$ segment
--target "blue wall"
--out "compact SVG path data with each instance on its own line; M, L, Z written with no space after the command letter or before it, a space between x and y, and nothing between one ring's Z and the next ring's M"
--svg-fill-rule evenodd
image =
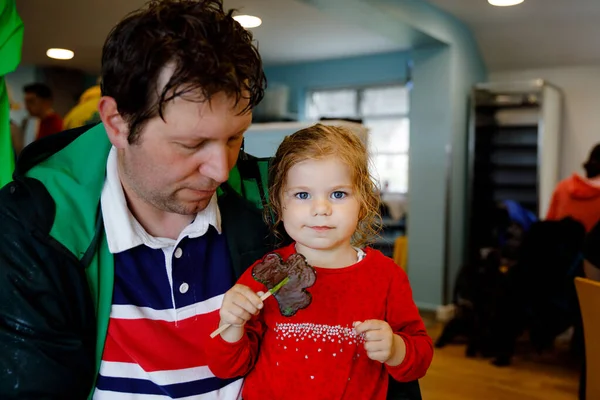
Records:
M440 46L414 52L414 87L412 92L410 117L411 123L409 165L409 186L408 227L407 231L409 247L408 266L409 275L415 299L419 307L427 309L434 309L442 303L446 276L444 270L446 254L445 249L447 218L448 164L450 159L448 144L452 136L452 120L453 116L451 91L452 81L449 71L451 52L449 46Z
M445 93L449 95L446 106L451 112L449 119L445 120L443 125L451 130L444 143L447 147L447 160L445 191L436 193L436 197L444 196L447 211L444 220L445 230L443 251L444 255L444 287L447 301L461 265L465 260L466 238L467 182L467 168L468 154L467 150L469 98L470 91L473 84L487 80L487 71L472 33L464 24L453 16L421 0L367 0L380 10L394 16L400 21L411 24L424 33L446 44L448 48L438 47L440 57L437 61L445 67L443 72L450 80L444 92L436 91L440 94ZM430 236L420 225L409 226L409 233L415 241L422 242ZM429 57L427 49L415 51L415 71L420 70L419 53L423 53L426 61ZM426 254L418 252L418 257L411 258L411 265L417 264L419 268L424 267L422 261ZM431 73L428 78L414 80L429 85L438 78ZM421 169L412 167L411 182L416 179L420 179ZM436 102L440 99L431 95L437 90L431 87L428 91L431 102ZM424 193L413 193L419 200L417 207L422 206L421 199L425 199ZM416 153L421 145L418 134L414 144ZM428 215L434 210L431 206L428 211L423 210L423 216ZM428 122L424 119L416 118L416 121ZM430 190L429 197L434 195Z
M361 85L404 82L407 74L406 67L407 62L410 58L409 53L405 52L396 52L376 55L312 62L273 66L266 66L265 71L269 84L286 84L290 89L290 98L289 111L297 114L302 121L305 117L306 93L308 89L328 88Z

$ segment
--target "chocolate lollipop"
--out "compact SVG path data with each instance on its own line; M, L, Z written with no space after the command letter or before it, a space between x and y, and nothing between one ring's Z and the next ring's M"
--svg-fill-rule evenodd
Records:
M279 254L271 253L264 257L263 260L254 267L252 273L254 279L263 284L270 290L288 276L290 280L273 295L278 302L281 314L288 317L292 316L299 310L308 307L312 300L311 294L305 290L313 285L316 280L316 272L306 261L305 257L297 253L292 255L284 262Z

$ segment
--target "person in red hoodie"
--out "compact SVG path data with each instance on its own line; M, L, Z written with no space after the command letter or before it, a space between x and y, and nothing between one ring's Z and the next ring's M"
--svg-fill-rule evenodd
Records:
M583 224L588 233L600 219L600 144L597 144L591 151L588 159L583 165L586 172L586 179L576 173L559 183L554 191L550 206L546 218L548 220L559 220L567 217L571 217Z

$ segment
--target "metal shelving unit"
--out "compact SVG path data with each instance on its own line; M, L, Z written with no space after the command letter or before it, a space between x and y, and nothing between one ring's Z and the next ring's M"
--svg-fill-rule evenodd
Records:
M498 202L505 200L513 200L541 216L545 215L554 188L558 181L558 153L560 145L561 101L561 91L542 79L528 82L510 83L488 83L476 85L472 91L469 139L469 205L468 234L469 256L473 256L478 250L492 240L491 233L494 223L494 210Z

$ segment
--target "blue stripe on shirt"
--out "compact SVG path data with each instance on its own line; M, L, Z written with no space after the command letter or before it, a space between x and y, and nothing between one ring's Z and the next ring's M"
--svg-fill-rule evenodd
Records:
M101 390L125 393L133 393L153 395L165 395L174 398L178 398L198 395L211 392L222 388L242 378L223 379L215 378L209 378L201 380L175 384L160 386L151 381L142 379L124 378L106 377L99 374L96 387Z
M176 246L182 249L183 255L178 259L172 256L172 274L176 309L204 301L224 293L233 285L234 279L225 236L219 235L215 228L210 226L206 234L197 238L185 238ZM113 298L113 304L120 305L132 305L140 307L147 307L157 310L173 309L170 285L165 266L165 256L163 251L141 245L137 247L121 253L115 254L115 284ZM184 282L189 285L189 290L183 294L177 289Z

